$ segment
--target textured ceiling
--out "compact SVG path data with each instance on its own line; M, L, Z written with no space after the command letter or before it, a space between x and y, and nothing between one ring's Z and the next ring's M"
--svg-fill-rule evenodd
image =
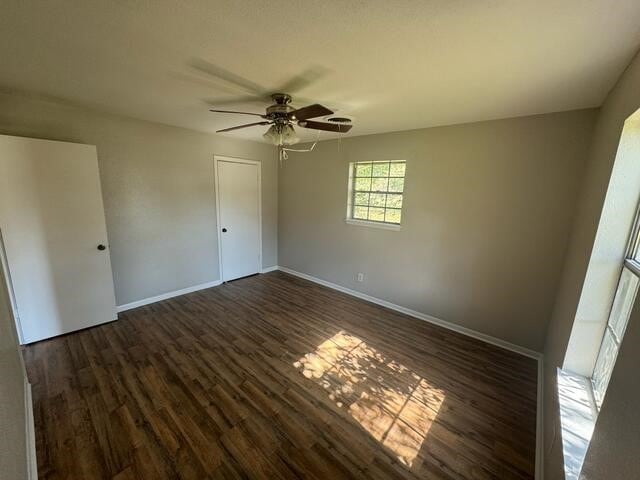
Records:
M248 93L231 83L210 78L188 64L198 58L259 85L266 91L276 90L296 76L310 72L316 80L300 90L299 96L323 103L355 118L355 126L349 136L599 106L640 45L640 3L636 0L476 0L323 0L219 1L183 0L3 0L0 16L0 87L54 97L113 113L210 132L217 129L254 121L252 117L209 114L205 100L223 100ZM260 140L265 127L257 127L226 135ZM224 104L223 107L263 112L264 104Z

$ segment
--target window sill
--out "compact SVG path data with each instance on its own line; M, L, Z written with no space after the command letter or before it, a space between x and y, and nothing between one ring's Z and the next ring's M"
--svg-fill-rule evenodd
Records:
M401 230L401 225L397 225L384 223L374 222L363 220L346 219L346 224L354 225L370 227L388 230L397 231Z
M578 480L593 432L597 416L597 412L590 379L559 369L557 378L560 413L565 476L565 480Z

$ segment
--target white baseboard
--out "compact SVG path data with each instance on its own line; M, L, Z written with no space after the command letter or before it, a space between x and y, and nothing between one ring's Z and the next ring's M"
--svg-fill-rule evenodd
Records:
M147 305L167 299L201 290L217 286L222 283L219 279L214 281L166 293L136 301L116 307L117 313Z
M38 480L37 467L37 459L35 435L34 419L31 386L25 377L24 386L25 410L25 426L27 465L27 476L28 480Z
M117 313L147 305L167 299L193 292L217 286L223 283L220 279L215 281L206 283L170 292L136 301L119 306L116 307ZM276 264L275 266L263 268L259 273L267 273L280 269Z
M544 359L542 355L538 360L537 384L536 433L535 471L535 480L543 480L544 476L544 409L544 397L543 393L544 381Z
M179 290L174 291L151 297L119 306L116 307L117 313L147 305L167 299L205 289L217 286L223 283L221 280L214 281ZM277 265L264 268L259 273L267 273L280 269Z
M536 359L541 358L542 354L524 347L519 346L495 337L475 331L447 321L398 305L328 281L303 273L279 265L278 269L284 272L342 292L405 314L413 317L465 335L502 348Z

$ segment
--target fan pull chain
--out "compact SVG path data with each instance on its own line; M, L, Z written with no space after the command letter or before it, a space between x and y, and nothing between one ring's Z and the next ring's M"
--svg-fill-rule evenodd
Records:
M284 147L282 146L278 146L279 158L280 168L282 168L283 164L283 160L287 160L288 159L288 155Z
M313 151L319 140L320 135L320 131L318 129L316 139L312 145L307 149L298 149L288 148L282 145L278 145L279 153L280 167L282 167L283 160L287 160L289 158L287 152L296 152L305 153Z

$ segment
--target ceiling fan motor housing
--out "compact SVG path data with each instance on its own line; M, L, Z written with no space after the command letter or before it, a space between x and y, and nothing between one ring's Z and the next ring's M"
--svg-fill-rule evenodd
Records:
M286 124L290 122L289 113L296 109L290 105L291 100L291 96L287 94L278 93L271 95L271 97L275 103L267 108L266 111L267 116L273 120L278 124Z

